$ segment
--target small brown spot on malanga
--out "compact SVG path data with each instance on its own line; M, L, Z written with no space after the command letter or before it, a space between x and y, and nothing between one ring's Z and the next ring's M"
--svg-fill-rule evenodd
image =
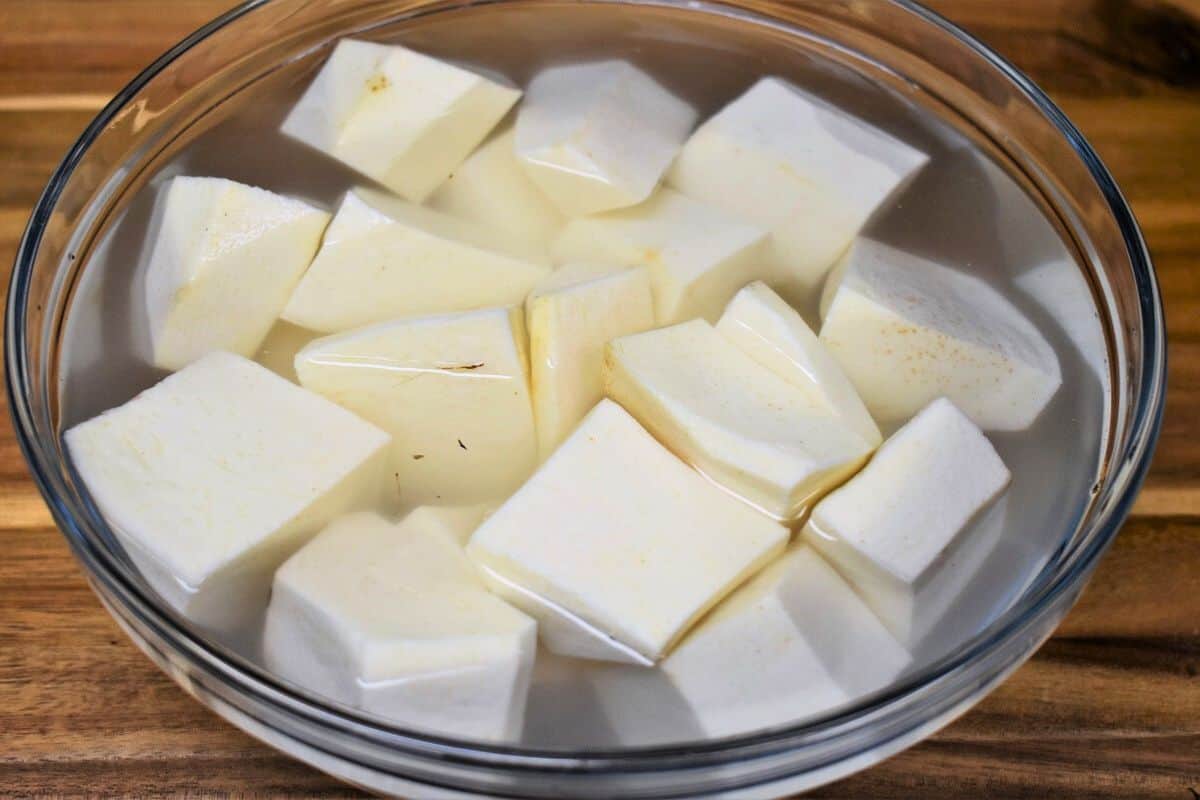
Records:
M424 458L424 454L418 454L413 454L412 457L413 460L420 460Z
M458 439L457 442L459 447L464 450L464 451L468 449L461 439Z
M662 253L661 249L654 247L647 247L642 250L641 256L643 261L649 264L653 264L662 260Z
M368 90L374 93L382 91L386 89L390 86L390 81L386 75L376 75L369 79L366 84Z
M481 368L485 366L485 362L463 364L444 366L438 368L444 371L472 371Z

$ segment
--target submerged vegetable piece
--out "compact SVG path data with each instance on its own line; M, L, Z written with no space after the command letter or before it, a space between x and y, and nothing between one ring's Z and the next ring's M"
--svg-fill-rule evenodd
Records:
M302 202L261 189L218 178L174 177L162 191L155 211L154 236L145 274L145 298L155 366L173 371L212 351L224 350L248 357L256 353L316 252L330 215Z
M840 282L832 293L819 338L844 368L875 419L886 429L904 421L937 397L948 397L978 425L987 430L1021 430L1031 425L1059 388L1062 379L1058 359L1046 340L1015 306L982 281L927 260L866 239L856 242L842 266Z
M537 685L531 693L530 716L539 715L561 730L586 733L587 738L579 743L585 746L594 746L599 743L633 747L694 741L704 736L703 730L685 699L675 688L661 669L648 669L643 665L609 662L591 662L582 666L574 663L570 682L561 681L558 690L562 697L556 708L558 720L546 713L544 701L534 706L542 697ZM584 729L574 720L591 718L590 729ZM527 735L532 745L538 731L527 726ZM539 668L555 656L539 657ZM557 743L557 739L544 737L549 745Z
M914 643L929 629L948 602L947 586L939 577L942 566L970 545L975 527L970 524L1007 486L1011 475L988 440L972 422L947 399L937 399L883 443L864 470L817 505L804 529L804 537L836 566L901 641Z
M707 736L727 736L790 723L830 710L887 685L911 663L911 657L836 571L808 546L795 546L739 589L689 633L672 654L662 662L661 669L685 699Z
M468 555L477 562L494 592L538 618L542 640L548 649L565 655L650 664L665 654L683 633L721 598L782 550L789 534L786 529L726 494L675 458L615 403L603 399L525 485L482 524L468 544Z
M607 262L647 266L651 276L658 324L669 324L700 316L715 323L727 302L745 283L769 275L767 231L738 222L717 209L664 188L641 206L572 220L553 243L552 254L559 263L574 261Z
M294 364L295 355L320 334L284 321L280 320L271 329L254 357L255 361L280 376L294 383L299 383Z
M752 358L804 392L813 402L841 420L871 446L877 446L883 438L854 387L837 362L821 343L798 312L765 284L757 281L743 288L728 305L716 327L728 340Z
M927 162L927 156L825 101L776 77L764 78L704 124L689 138L667 178L670 185L689 195L771 231L776 272L770 281L791 304L808 309L823 276L876 209L888 202Z
M281 566L275 578L264 636L264 658L269 668L305 688L396 722L441 733L485 740L509 740L520 734L536 646L536 623L485 590L458 544L415 514L395 525L373 513L358 513L337 520Z
M730 492L778 519L789 520L799 517L810 503L853 473L870 454L874 446L804 392L742 352L701 319L611 341L605 361L605 392L631 412L646 428L684 460Z
M645 269L572 264L560 267L538 284L526 301L527 323L530 337L532 391L541 455L545 458L603 396L603 359L606 343L615 337L647 330L655 325L649 276Z
M1086 278L1077 264L1069 259L1044 261L1015 277L1014 283L1027 298L1040 306L1062 329L1097 379L1107 386L1109 380L1108 349L1096 304Z
M491 510L490 506L483 504L461 506L421 506L412 510L404 519L418 525L423 529L434 530L452 539L461 546L465 546L471 535Z
M521 91L495 82L476 73L401 47L343 38L283 124L282 132L340 161L414 202L422 202L470 154L520 97Z
M494 134L457 168L428 200L430 207L477 223L514 240L545 249L565 222L563 216L525 172L515 152L514 128L510 123Z
M516 119L516 149L529 175L566 215L576 216L639 204L651 195L694 124L697 112L644 73L625 61L607 61L554 67L542 71L531 82Z
M499 500L520 485L537 463L537 445L528 382L528 366L523 314L514 307L391 321L316 340L296 355L296 368L301 384L380 426L394 436L392 471L401 504L459 505Z
M193 621L220 632L240 632L265 608L273 570L331 519L351 509L373 505L381 496L389 442L387 434L339 407L238 356L219 352L203 357L122 405L69 430L64 436L73 463L102 513L146 579L167 602Z
M468 222L362 189L347 193L308 272L296 288L282 315L286 321L321 332L337 332L395 317L466 310L520 302L549 269L535 253L516 252L507 243Z

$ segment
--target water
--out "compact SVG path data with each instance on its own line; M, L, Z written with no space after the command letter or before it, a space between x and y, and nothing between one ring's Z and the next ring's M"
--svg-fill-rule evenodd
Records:
M774 34L727 20L684 15L667 9L579 6L532 9L486 7L416 20L371 35L490 70L523 84L542 66L576 59L624 57L641 66L707 116L766 74L777 74L826 97L931 155L931 163L904 193L869 222L868 235L983 277L1021 309L1053 344L1062 365L1063 386L1032 429L990 436L1014 476L1005 506L996 545L948 617L916 651L916 666L946 654L1008 605L1075 526L1094 485L1106 412L1107 372L1103 339L1092 302L1071 254L1046 218L1001 168L922 105L920 96L906 96ZM319 63L310 58L282 69L222 106L131 201L90 257L69 318L62 354L64 428L121 403L163 376L147 364L148 343L138 288L138 268L156 186L175 173L220 176L294 195L331 209L358 177L277 133L280 121ZM635 745L697 738L699 731L686 706L658 671L577 661L540 653L522 741L544 747ZM264 349L264 360L286 375L290 353L307 339L303 331L286 328L275 331Z

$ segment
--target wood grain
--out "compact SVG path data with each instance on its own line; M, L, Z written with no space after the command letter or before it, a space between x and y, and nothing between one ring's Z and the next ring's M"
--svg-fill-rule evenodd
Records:
M236 4L227 0L172 0L167 4L145 0L5 0L0 7L0 96L112 94L175 42Z
M934 738L876 767L814 793L821 798L1088 797L1194 800L1200 784L1200 259L1200 0L937 0L934 8L988 42L1045 86L1090 139L1119 180L1144 228L1164 291L1171 342L1170 389L1163 435L1145 491L1087 592L1053 639L992 696ZM11 431L0 431L0 794L7 796L352 796L348 788L249 739L213 716L168 682L118 631L89 590L28 479ZM107 97L168 45L231 5L220 0L38 0L0 0L0 264L9 265L30 207L59 158Z

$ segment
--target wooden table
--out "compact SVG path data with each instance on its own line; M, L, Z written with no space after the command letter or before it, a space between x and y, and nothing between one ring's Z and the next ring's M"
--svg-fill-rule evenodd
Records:
M1200 449L1200 330L1200 2L1179 0L940 0L934 6L1009 57L1049 91L1096 146L1131 201L1146 234L1164 291L1171 339L1170 393L1163 435L1145 492L1085 595L1054 638L1004 686L941 734L881 765L814 793L821 798L982 797L1200 798ZM259 744L221 721L181 692L124 638L93 597L29 479L10 429L0 435L0 795L349 795L348 788ZM166 47L230 5L224 0L0 0L0 261L6 274L30 207L58 159L109 95Z

